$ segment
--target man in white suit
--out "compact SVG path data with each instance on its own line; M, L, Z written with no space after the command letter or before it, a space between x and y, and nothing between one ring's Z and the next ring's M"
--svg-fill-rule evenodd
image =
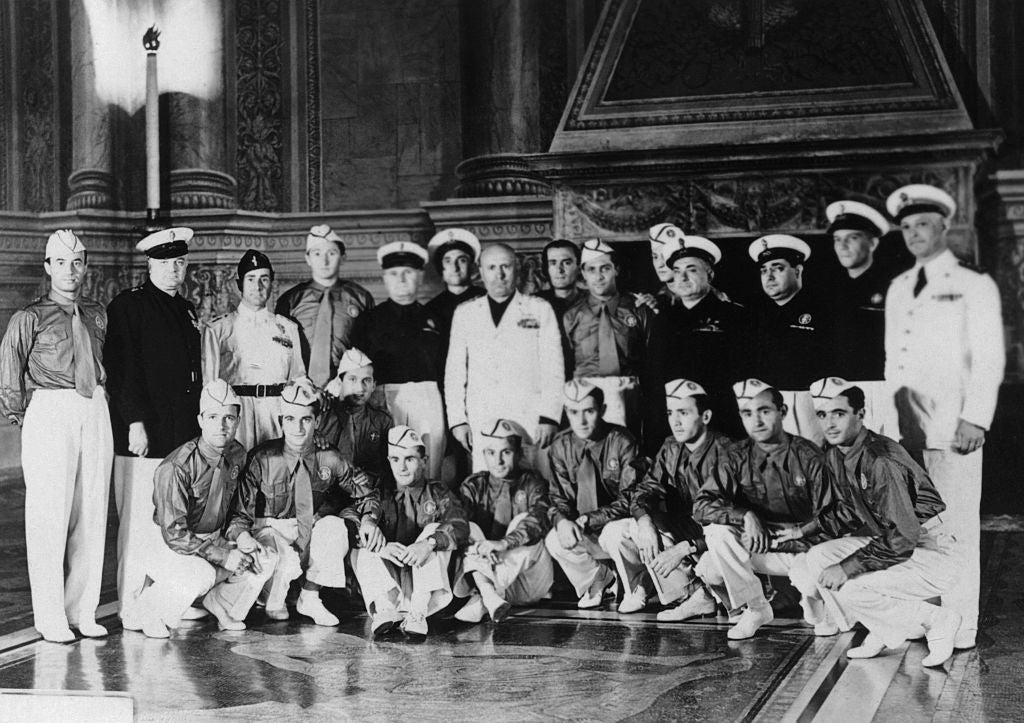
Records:
M485 470L481 444L475 442L486 420L499 416L517 423L533 437L523 440L525 457L529 465L544 474L544 455L538 451L548 445L556 432L562 409L561 389L564 379L564 361L558 322L550 304L545 300L518 292L516 288L517 265L514 251L505 244L493 244L482 251L479 264L487 295L461 304L454 314L445 373L445 393L449 426L455 439L473 455L473 471Z

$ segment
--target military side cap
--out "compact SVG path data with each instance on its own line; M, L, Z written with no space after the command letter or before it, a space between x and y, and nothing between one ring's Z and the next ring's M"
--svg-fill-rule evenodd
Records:
M391 428L388 432L388 445L400 449L410 450L419 447L425 448L425 444L418 433L409 427L404 425L399 425Z
M826 232L831 234L838 230L848 230L861 231L873 237L880 237L888 231L890 226L887 220L881 213L870 206L861 202L844 200L831 203L826 209L826 216L830 224Z
M331 243L335 243L341 252L345 254L345 246L340 236L332 230L330 226L326 224L321 224L312 226L306 238L306 251L308 251L325 246Z
M514 437L522 438L524 436L522 430L514 423L508 420L499 418L488 422L483 426L481 433L482 437L497 439L502 439Z
M320 398L319 390L313 382L306 376L295 378L284 385L280 395L282 401L286 403L302 406L310 406L318 402Z
M613 259L615 253L611 246L599 239L591 239L584 242L581 251L581 266L597 259L601 256L607 256Z
M66 259L78 253L82 253L86 252L86 248L77 235L71 229L61 229L53 232L49 237L46 245L44 259Z
M239 262L237 268L237 276L239 281L242 281L247 273L261 269L268 269L273 276L273 268L269 259L266 255L259 251L253 249L249 249L244 253Z
M679 241L676 249L666 256L666 263L670 267L680 259L688 257L701 258L714 267L721 259L722 253L718 246L707 238L696 236L683 235Z
M346 350L339 360L337 371L337 376L341 377L347 372L356 370L373 364L372 360L363 352L356 348L351 348Z
M756 378L750 378L733 384L733 392L737 400L741 402L751 400L759 394L774 387Z
M566 382L563 387L563 395L566 401L574 403L578 403L583 401L595 391L596 385L581 379L573 379Z
M205 385L202 390L199 403L200 409L200 413L204 413L209 410L223 406L235 405L240 406L241 404L240 399L229 384L221 379L215 379Z
M937 187L925 184L911 184L902 187L890 194L886 202L886 207L890 215L895 219L896 223L900 223L904 217L918 213L933 212L949 218L955 214L957 206L953 198L945 191Z
M439 267L444 256L448 251L456 249L466 252L474 262L478 262L481 251L481 245L476 235L466 229L458 228L450 228L438 232L428 242L427 250Z
M649 228L649 237L652 251L662 254L662 256L667 258L668 254L678 248L680 239L683 237L683 232L676 225L669 223L661 223Z
M669 382L664 385L666 398L682 399L699 395L707 396L707 392L700 384L686 379L676 379Z
M415 243L404 241L398 241L384 245L377 250L377 259L383 270L395 267L409 267L415 269L423 269L429 257L427 251Z
M183 227L173 227L152 233L143 238L136 246L137 250L143 252L150 258L163 259L179 257L187 254L189 250L187 242L192 239L194 233L191 228Z
M817 411L843 391L853 386L847 381L839 377L826 377L816 381L811 384L809 389L814 407Z
M776 259L784 259L795 265L804 263L811 256L811 250L808 244L799 238L785 234L769 234L761 237L750 244L747 251L752 260L760 264Z

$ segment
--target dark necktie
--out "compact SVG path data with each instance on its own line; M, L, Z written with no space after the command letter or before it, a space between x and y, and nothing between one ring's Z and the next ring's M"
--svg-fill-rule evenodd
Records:
M295 514L298 526L298 536L295 545L301 550L305 550L310 539L314 513L312 489L310 473L301 458L297 463L292 476Z
M329 379L330 375L333 329L333 310L331 300L331 291L328 289L323 292L317 314L311 344L309 371L309 375L315 384L322 387Z
M598 376L617 376L619 372L619 360L615 337L610 318L610 312L606 304L602 304L599 315L598 336Z
M913 291L913 296L916 298L927 284L927 280L924 267L923 266L919 268L916 282Z
M588 446L584 448L582 459L577 471L577 512L582 515L598 509L597 492L598 468L592 457Z
M222 457L213 467L212 479L208 492L207 502L202 516L196 528L198 533L209 533L218 530L223 519L221 509L223 502L224 494L223 473L226 460Z
M75 385L76 392L85 398L91 398L96 388L97 378L92 346L88 331L81 319L79 305L75 304L72 319L72 330L74 357Z

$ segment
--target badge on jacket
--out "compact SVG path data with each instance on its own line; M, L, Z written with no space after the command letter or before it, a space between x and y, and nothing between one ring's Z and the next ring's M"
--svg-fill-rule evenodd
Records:
M518 507L522 508L526 506L527 502L527 495L525 490L518 490L515 495L514 504Z
M240 472L240 467L237 463L230 468L229 475L231 479L236 479Z
M325 466L321 466L318 470L317 475L320 480L324 481L328 481L331 477L331 471L329 467Z
M803 475L798 474L794 478L794 484L798 487L804 487L806 483L806 480Z
M520 328L533 329L539 329L540 325L538 320L533 317L524 317L519 320L518 325Z
M432 516L436 514L438 509L436 503L432 500L427 500L424 504L423 508L425 515Z

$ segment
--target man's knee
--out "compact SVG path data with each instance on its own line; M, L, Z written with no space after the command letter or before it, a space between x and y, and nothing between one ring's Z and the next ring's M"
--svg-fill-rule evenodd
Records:
M342 556L348 553L350 546L348 528L344 519L334 516L327 516L318 520L313 526L311 534L311 544L328 547L334 552Z
M631 539L630 530L630 526L631 520L624 519L610 522L603 527L598 538L598 543L602 549L607 551L618 549L626 540Z

